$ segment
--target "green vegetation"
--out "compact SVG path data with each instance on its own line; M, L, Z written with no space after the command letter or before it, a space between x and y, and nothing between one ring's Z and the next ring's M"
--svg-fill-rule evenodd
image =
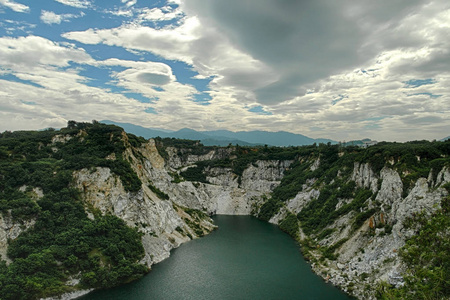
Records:
M340 149L338 145L329 145L321 144L317 146L316 145L300 147L296 150L296 160L285 174L279 186L273 191L270 206L263 206L264 211L260 210L265 214L259 216L265 219L269 219L278 212L283 203L292 198L303 189L303 185L309 180L317 179L316 186L322 184L325 186L321 191L321 196L319 202L327 205L326 211L333 209L337 203L337 195L333 195L332 190L337 190L340 184L344 185L353 168L353 148L345 149L347 148ZM313 168L314 161L319 161L318 168ZM340 151L347 153L347 155L339 156ZM327 187L332 181L335 181L331 187ZM336 175L341 171L340 177ZM351 190L352 186L347 190ZM317 207L321 205L317 203ZM332 195L333 198L329 199Z
M185 180L176 172L169 172L169 175L172 176L173 180L171 181L174 183L179 183Z
M183 219L190 228L194 231L195 235L199 236L200 237L205 235L205 233L201 225L199 224L204 220L208 220L209 216L200 210L187 208L185 207L178 206L174 204L175 209L176 208L178 207L185 211L190 217L183 217ZM192 237L189 233L188 235L192 240Z
M143 275L147 270L145 266L138 264L144 253L139 234L136 229L129 228L122 220L114 216L97 216L95 220L88 219L77 190L65 188L64 189L47 193L38 203L40 210L36 218L35 226L21 234L16 240L10 242L8 249L8 255L13 261L7 268L4 264L0 269L0 294L3 299L34 299L62 293L69 290L64 284L70 276L81 272L81 287L86 288L94 287L101 288L110 287L125 282Z
M450 221L450 196L446 196L441 203L441 209L434 213L431 217L424 214L416 214L405 224L411 228L416 229L417 234L410 238L400 252L400 257L408 267L406 274L404 274L405 285L400 288L395 288L386 283L380 284L377 290L377 298L382 299L450 299Z
M240 183L241 177L245 169L252 164L256 165L257 160L293 160L297 157L299 149L303 147L288 147L284 148L278 147L256 146L252 147L230 146L225 148L221 148L214 146L203 146L198 142L170 139L159 139L159 151L168 155L162 147L167 145L178 147L178 155L182 157L187 154L198 155L203 155L215 149L217 153L217 159L196 162L196 166L190 167L179 174L186 180L198 182L208 183L206 177L208 168L218 167L231 169L233 173L238 176L238 183ZM175 178L176 181L180 180Z
M324 247L320 249L323 256L324 257L331 260L335 260L337 259L337 255L334 254L335 250L336 250L345 243L348 239L342 239L340 240L331 246L329 247Z
M293 214L289 212L285 218L281 221L279 225L281 229L290 235L295 238L297 238L299 230L299 226L297 217Z
M152 192L154 192L158 197L159 198L165 200L169 200L169 196L165 193L160 190L151 184L148 185L148 186Z
M0 147L7 156L0 161L0 178L4 178L0 184L0 190L11 188L15 189L23 185L36 186L41 187L46 192L56 190L61 186L66 186L71 179L72 170L79 170L84 168L107 167L120 177L126 190L136 193L141 187L141 182L129 164L124 158L125 143L123 139L124 132L121 128L113 125L105 125L94 121L94 124L69 121L69 126L58 131L50 130L34 132L30 131L6 132L0 134ZM52 140L57 134L66 141L53 143ZM139 138L129 135L134 144ZM66 176L55 176L61 173L67 173ZM55 179L63 180L65 182L56 182ZM116 159L108 159L113 154Z
M273 217L278 210L282 207L283 203L280 201L275 200L274 198L271 198L261 206L258 216L261 220L268 221Z
M404 191L403 192L403 198L407 195L408 191L413 187L412 184L420 177L427 177L431 169L434 169L433 176L435 181L439 170L446 165L450 165L450 144L448 141L444 142L415 141L406 143L391 143L383 142L368 148L357 156L355 160L369 163L375 172L379 172L390 160L389 167L398 171L402 177Z
M35 132L20 131L0 133L0 210L5 218L10 216L18 222L34 219L36 224L9 243L8 256L13 262L7 267L4 261L0 263L0 296L1 300L14 299L34 299L55 295L78 288L102 288L111 287L140 277L147 271L146 267L138 263L144 255L140 233L135 229L129 228L122 220L114 216L96 214L95 220L88 219L77 190L70 188L73 171L85 168L93 168L99 166L108 167L120 177L126 189L131 192L141 189L141 182L122 155L125 149L124 132L118 127L110 125L70 122L67 127L59 131L51 130ZM82 278L79 287L67 287L65 281L80 273ZM32 191L33 188L41 188L45 196L38 200ZM142 140L129 134L128 141L137 146ZM59 134L59 142L51 141Z
M202 145L199 141L182 139L170 138L164 138L156 137L155 140L157 149L161 156L165 159L169 159L169 155L166 150L167 147L175 147L178 151L177 155L181 157L191 154L192 155L202 155L206 154L211 151L220 148L216 146L206 146Z
M127 192L138 192L142 184L126 157L126 146L139 147L146 139L125 133L118 126L69 121L67 128L59 130L5 132L0 134L0 213L19 222L35 220L35 225L9 244L8 255L13 261L9 266L0 261L0 299L34 299L58 294L78 288L106 288L135 279L148 270L138 263L144 255L140 234L136 229L130 228L119 218L94 211L95 220L88 219L78 191L71 188L73 172L85 168L94 172L97 167L106 167L119 176ZM207 183L208 170L215 167L229 168L237 177L239 183L245 169L261 160L293 160L292 164L278 186L258 210L258 217L264 220L270 219L307 184L320 191L319 196L308 203L297 215L290 213L280 222L280 228L295 238L299 234L299 223L304 232L312 238L325 239L336 230L327 227L341 216L349 214L353 221L353 229L357 229L369 218L378 212L377 202L368 207L369 199L376 199L371 190L359 188L350 178L355 162L368 163L378 173L386 164L400 173L406 195L418 177L427 177L431 170L433 181L444 166L450 166L450 141L442 142L379 143L366 149L327 144L285 148L261 146L249 147L231 146L224 148L203 146L197 141L156 138L156 146L164 159L169 157L166 147L172 147L183 160L189 155L204 155L214 150L216 159L198 162L179 174L173 173L174 182L188 181ZM417 228L417 236L411 238L400 252L401 257L410 268L404 289L394 289L385 284L379 288L380 298L431 299L448 298L449 284L449 197L442 204L442 208L429 218L417 214L409 221L411 228ZM314 259L307 251L318 248L323 259L336 259L336 251L347 240L342 240L329 247L316 248L319 244L308 238L302 245L307 257ZM204 230L200 223L209 216L197 210L182 208L188 215L182 218L197 236L203 236ZM77 275L81 280L78 287L67 287L64 282ZM169 199L168 195L151 184L149 188L161 199ZM35 187L43 190L45 196L39 200L33 191ZM385 234L393 229L391 224L376 224L385 228ZM176 231L183 233L187 228L177 227ZM138 152L132 149L135 156L141 158Z
M39 205L29 196L26 194L17 190L12 190L9 192L0 192L0 210L4 216L8 216L10 214L13 219L19 221L24 221L32 219L39 213L40 209Z
M359 228L363 225L365 221L375 214L378 211L375 209L371 209L366 211L358 213L355 218L353 224L353 228L355 229Z
M185 179L185 180L194 182L198 182L209 183L207 180L206 175L203 171L203 166L201 163L196 166L190 167L188 168L184 171L179 174Z
M374 196L370 190L356 189L356 184L350 178L354 162L367 163L378 173L388 162L390 167L398 171L402 178L404 189L404 197L411 188L412 184L420 177L427 177L432 168L435 181L439 171L445 166L450 166L450 141L440 142L417 141L407 143L391 143L383 142L365 149L353 146L343 147L336 145L323 144L294 148L290 157L295 157L295 161L282 179L281 183L273 192L270 199L261 206L258 217L264 220L268 220L276 214L286 201L293 198L298 192L302 191L303 185L310 180L315 180L314 187L320 191L320 196L308 204L298 215L302 228L306 234L318 233L339 217L352 211L357 212L354 225L357 229L367 219L377 211L367 211L365 201ZM353 199L351 202L335 209L340 199ZM320 161L319 166L314 169L313 165L316 160Z

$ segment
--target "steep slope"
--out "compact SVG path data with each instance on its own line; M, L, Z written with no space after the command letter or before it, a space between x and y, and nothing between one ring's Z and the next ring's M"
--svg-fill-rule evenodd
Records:
M120 127L98 124L77 123L72 121L67 128L60 131L2 133L0 138L2 161L0 168L0 206L2 214L0 229L2 245L0 253L5 260L0 265L0 287L2 299L33 299L83 289L111 287L137 278L143 275L151 265L169 256L169 251L183 242L210 232L214 227L209 217L200 211L175 205L170 201L158 197L146 184L146 178L140 178L132 157L140 154L132 145L139 146L146 141L132 136L128 137Z
M300 242L303 251L317 273L349 293L361 299L386 298L416 298L431 289L438 298L445 294L447 283L429 274L448 275L448 257L442 249L448 246L448 209L450 182L450 142L381 143L366 149L325 144L282 148L258 146L249 147L231 146L226 147L204 146L195 141L156 138L147 140L126 133L120 128L112 125L80 123L70 121L67 128L55 131L4 133L0 135L0 253L5 261L0 266L0 293L4 299L31 299L84 289L114 286L138 278L154 264L168 257L172 248L215 229L208 216L214 214L238 214L253 215L276 224ZM437 251L429 262L418 261L416 253L423 253L425 245L431 245ZM423 230L434 240L423 242Z
M450 175L449 144L421 142L405 144L386 144L372 147L366 150L358 150L354 148L324 148L307 153L286 175L272 194L272 198L261 207L259 216L278 225L301 243L304 253L311 261L314 270L328 281L341 287L349 293L362 299L373 299L377 296L393 299L395 294L400 299L409 298L418 300L421 293L424 298L441 299L449 296L444 283L429 277L421 278L429 283L425 286L410 270L417 267L417 262L408 263L407 256L411 254L405 245L420 232L421 227L416 224L420 215L429 220L441 215L448 224L449 217L442 208L448 200ZM449 232L444 228L435 227L435 242L440 245L449 241ZM448 253L435 254L442 262L434 266L449 276ZM422 251L422 245L413 245L415 253ZM392 293L392 287L401 288ZM433 289L437 292L426 292Z
M146 140L125 134L121 128L109 125L70 122L68 127L58 131L49 130L41 132L6 132L0 135L0 145L2 160L0 171L0 206L2 213L0 228L2 263L0 267L0 287L2 299L32 299L85 289L109 287L138 278L154 264L168 257L171 249L189 240L203 235L214 229L208 214L219 213L250 214L255 202L263 195L268 195L279 182L290 161L257 161L247 170L242 169L239 175L233 174L230 168L211 167L204 182L193 182L183 179L181 175L185 170L196 168L195 164L205 160L228 159L232 156L233 148L204 147L194 142L181 141L182 147L169 146L176 141L168 138L166 147L161 140Z

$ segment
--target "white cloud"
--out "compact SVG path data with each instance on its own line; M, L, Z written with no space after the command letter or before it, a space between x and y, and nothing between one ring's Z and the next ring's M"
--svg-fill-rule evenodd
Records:
M62 4L78 8L87 8L91 6L91 1L87 0L54 0Z
M231 45L229 40L219 32L213 29L206 29L202 27L198 19L194 17L186 18L180 26L157 29L140 25L125 25L118 28L99 30L90 29L82 32L70 32L63 35L63 37L88 44L97 44L102 43L113 46L120 46L130 50L149 51L166 59L182 61L193 66L202 78L212 78L211 87L227 94L240 95L241 100L247 102L254 102L255 98L252 90L278 80L278 75L261 62L254 59Z
M192 64L192 54L189 53L191 43L197 38L195 32L200 24L194 18L189 20L182 25L173 29L165 28L160 30L149 27L131 24L122 26L118 28L108 29L89 29L85 31L75 32L69 32L62 35L65 38L78 41L87 44L97 44L102 43L113 46L118 46L133 50L150 51L169 59L176 60L180 60Z
M84 16L83 12L80 13L80 15L68 14L64 14L58 15L51 11L47 11L43 10L42 9L40 18L42 22L43 22L50 25L53 24L59 24L63 21L67 21L70 19L74 18L78 18Z
M56 43L44 38L35 36L34 36L12 38L8 37L0 37L0 59L2 66L10 69L21 68L30 68L42 65L56 66L61 67L68 66L70 61L81 62L86 62L91 60L90 56L82 49L77 48L72 45L64 47Z
M138 22L149 21L166 21L175 19L180 18L183 14L183 13L180 8L173 9L171 6L165 6L160 8L156 7L151 9L147 8L140 9L137 13L138 15L137 20L138 18Z
M15 38L0 38L0 61L4 75L10 73L26 83L4 80L0 79L0 95L2 99L0 106L0 128L9 130L54 127L61 127L69 119L74 119L88 121L94 119L101 119L136 116L145 117L144 111L148 104L143 104L119 94L114 94L105 89L94 87L87 85L90 79L79 74L80 69L70 67L70 62L75 62L79 64L94 64L94 60L83 50L67 43L63 44L58 44L41 37L30 36Z
M133 10L127 9L121 9L117 10L105 11L108 13L116 16L127 17L132 17L133 15Z
M13 130L64 126L65 122L70 119L85 121L106 119L143 121L150 120L165 125L169 128L179 125L181 114L188 113L195 119L201 115L195 123L199 125L208 114L202 107L190 100L197 91L193 86L178 83L169 66L164 63L132 61L113 59L102 61L95 61L81 49L77 48L70 44L57 44L41 37L30 36L18 38L0 38L0 58L2 73L14 75L25 83L4 80L0 79L0 95L2 99L0 106L0 117L4 117L0 122L0 130ZM88 84L91 78L80 75L80 67L70 68L70 62L98 67L122 67L127 69L111 74L117 85L123 87L129 91L142 94L157 103L142 103L118 93L112 93L106 88L93 87ZM150 107L161 114L150 115L144 111ZM163 90L153 90L153 86L163 86ZM184 124L189 120L184 120L180 122Z
M11 0L0 0L0 5L6 6L7 7L17 12L27 12L30 10L29 7L23 4L21 4Z
M55 43L40 37L0 38L0 64L3 71L40 86L0 81L0 97L5 100L1 107L13 114L17 126L29 119L30 123L46 122L46 127L70 118L79 120L110 119L138 124L149 127L246 130L285 130L315 137L321 136L341 140L370 137L379 140L404 140L440 138L448 135L450 120L450 39L450 4L445 0L378 1L363 0L357 3L349 0L330 1L284 1L266 0L170 1L181 6L173 9L169 6L149 9L136 8L134 1L122 0L123 5L116 13L126 13L130 18L120 27L68 32L62 37L90 45L100 44L123 48L131 52L149 52L163 59L185 62L198 74L193 79L209 79L209 105L203 106L195 102L197 90L193 85L178 83L176 69L172 70L169 63L124 60L119 58L96 61L82 49L70 44ZM71 62L91 67L111 69L105 88L91 87L95 79L82 76L80 70L71 68ZM107 90L108 84L125 90L122 94L137 93L148 99L150 103L142 103ZM404 83L410 80L430 80L430 84L415 87ZM251 107L260 107L273 115L261 115L247 111ZM149 115L143 111L148 107L158 113ZM169 23L162 28L154 27Z
M62 19L62 15L58 15L53 12L43 10L41 13L41 18L40 16L41 21L47 24L60 24L63 18Z
M267 0L245 7L239 14L248 13L247 18L230 15L244 6L241 1L205 3L194 1L181 3L182 19L179 24L157 29L138 24L126 25L116 28L67 33L63 37L90 44L103 44L122 47L129 50L148 51L166 59L182 61L192 66L198 73L197 78L211 78L209 93L213 99L208 107L200 109L222 122L193 121L192 126L217 126L238 130L263 129L286 130L316 136L322 132L328 137L338 139L370 137L381 140L397 140L414 139L405 134L415 124L422 129L414 132L416 138L420 139L428 136L445 135L444 124L450 125L449 117L435 117L435 114L450 114L448 83L450 79L450 42L445 37L450 35L450 5L443 1L433 1L425 5L420 1L387 4L340 2L344 6L323 2L325 14L316 20L307 14L317 10L315 2L300 17L297 10L284 14L287 8L274 8L275 1ZM143 94L159 96L158 92L137 87L140 80L132 80L140 71L131 69L115 77L120 84L136 91L140 89ZM434 78L436 83L412 91L403 84L408 80ZM274 115L261 116L247 112L245 107L257 106L257 102L265 104L264 109ZM159 112L173 113L166 105L173 100L166 96L165 101L154 103ZM153 19L163 18L162 10L148 10ZM176 120L180 128L185 120ZM393 123L399 131L392 131Z
M134 6L137 2L137 0L123 0L120 2L125 3L126 6L129 7Z
M36 27L36 24L32 24L24 21L20 21L14 20L6 19L2 21L0 21L0 27L1 27L5 30L8 35L12 35L18 31L21 31L27 34L31 34L32 30Z

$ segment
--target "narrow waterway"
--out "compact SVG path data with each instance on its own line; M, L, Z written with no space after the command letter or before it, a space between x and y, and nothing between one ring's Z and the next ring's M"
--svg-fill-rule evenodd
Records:
M113 289L94 292L80 299L87 300L106 300L125 299L129 300L204 299L282 299L323 300L327 299L342 300L350 298L332 285L326 283L311 271L310 267L303 258L295 241L277 227L249 216L215 216L213 219L220 228L203 238L191 241L172 251L170 258L154 266L152 271L141 280Z

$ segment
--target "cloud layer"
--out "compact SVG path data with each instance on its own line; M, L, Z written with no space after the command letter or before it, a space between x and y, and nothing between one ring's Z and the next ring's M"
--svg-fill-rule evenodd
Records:
M120 6L99 7L97 2L74 0L56 0L70 9L66 12L38 8L39 19L49 27L64 26L58 37L33 35L0 37L0 97L2 101L2 113L9 112L17 121L0 123L0 128L8 129L8 124L29 124L36 127L56 126L66 120L112 119L151 127L246 130L285 130L313 136L345 140L368 137L381 140L404 140L441 138L448 135L450 104L450 4L445 0L375 1L293 1L260 0L172 1L145 6L142 1L122 0ZM16 12L33 12L34 6L29 7L9 0L0 0L0 4ZM83 23L82 18L90 21L89 26ZM75 108L81 105L85 108L81 111Z

